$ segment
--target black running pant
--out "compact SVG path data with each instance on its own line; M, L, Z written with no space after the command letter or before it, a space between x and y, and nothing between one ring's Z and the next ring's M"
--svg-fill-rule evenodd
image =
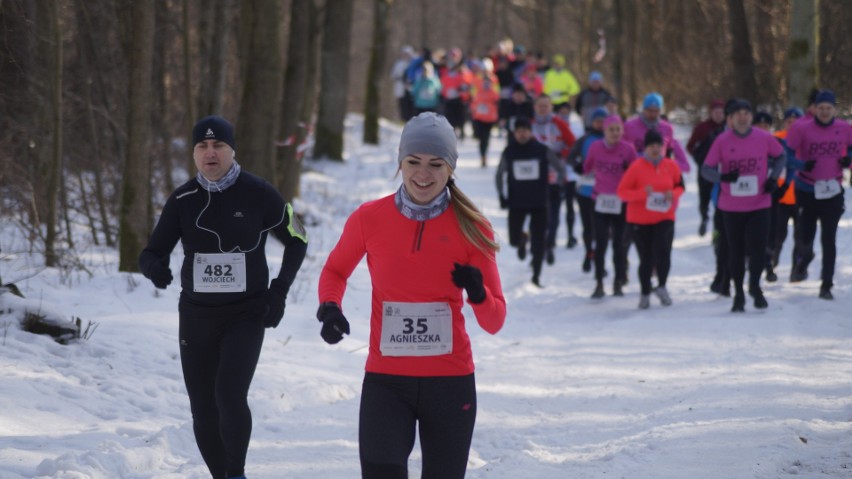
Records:
M566 223L568 230L568 239L574 237L575 210L574 209L574 199L576 195L576 181L572 181L567 183L563 186L566 208Z
M702 177L699 173L697 176L699 203L699 210L702 221L707 221L709 218L709 206L711 199L711 195L714 183L709 181ZM700 172L700 165L699 170Z
M845 210L844 197L843 192L831 198L820 200L816 199L813 192L805 192L797 189L796 194L800 225L798 229L799 237L796 246L796 257L803 259L813 258L814 253L813 246L816 234L817 222L819 221L821 232L822 264L822 271L821 278L824 285L833 286L833 280L836 256L836 237L839 221ZM808 265L803 265L804 269Z
M204 317L195 312L181 311L179 323L180 353L184 379L190 402L195 438L201 454L214 479L222 479L244 475L244 467L252 426L251 413L247 403L247 395L259 357L264 335L263 321L253 312L226 318Z
M588 254L594 250L594 201L592 198L580 195L577 195L576 198L583 230L582 237L586 254Z
M714 251L716 259L716 279L718 279L721 290L728 291L730 282L730 256L727 235L727 230L725 229L724 212L716 208L713 215L714 233Z
M479 140L479 151L481 157L485 157L487 153L490 141L491 131L494 124L493 122L484 122L473 119L472 124L474 137Z
M615 280L621 280L626 278L626 249L623 240L625 236L625 217L624 208L622 208L622 212L618 214L601 213L596 211L594 212L595 252L594 260L595 266L595 278L600 281L604 278L605 263L605 259L608 243L611 241L613 248L613 261L615 272Z
M669 220L654 224L632 224L632 238L637 250L639 260L638 274L641 287L641 294L648 295L652 292L652 276L655 269L658 280L658 286L665 287L671 266L671 256L674 234L674 222Z
M794 239L796 236L796 232L799 224L796 204L792 205L779 203L777 206L775 222L776 228L774 239L775 241L771 248L774 256L772 260L774 265L778 264L783 245L788 235L788 225L791 218L793 221ZM793 253L792 257L795 257L795 253Z
M430 377L418 377L368 373L364 377L360 407L359 430L359 445L362 479L408 479L408 459L415 442L415 433L418 428L422 455L422 479L464 479L476 416L476 392L474 375Z
M549 198L548 202L549 208L547 222L546 244L547 248L555 248L556 235L560 221L560 216L561 203L565 194L564 185L548 184Z
M745 257L748 256L749 284L749 290L756 290L760 288L760 278L766 264L766 254L768 237L770 208L759 209L759 210L744 212L735 212L725 211L723 219L727 237L727 243L729 254L729 269L738 295L744 295L743 287L745 274Z
M509 244L514 247L517 247L521 244L524 224L527 216L530 216L530 250L532 257L532 262L535 278L539 278L542 267L545 247L545 238L547 227L547 223L548 207L531 209L510 208L508 212Z

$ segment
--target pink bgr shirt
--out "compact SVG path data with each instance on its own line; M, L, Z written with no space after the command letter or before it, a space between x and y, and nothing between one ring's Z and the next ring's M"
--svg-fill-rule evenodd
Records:
M813 117L793 125L788 131L787 142L788 146L796 151L797 158L804 161L817 160L812 172L799 171L798 176L807 183L812 185L815 180L823 180L835 178L842 179L842 168L838 160L845 156L852 145L852 125L836 117L830 125L826 126L819 125Z
M732 183L722 182L719 198L718 205L722 211L735 212L746 212L769 208L771 204L771 195L764 192L764 184L769 175L769 158L784 155L783 148L778 140L768 132L753 127L745 137L740 136L732 129L726 130L714 141L704 163L705 166L714 167L721 165L719 169L720 173L726 173L736 169L740 172L739 182L745 181L750 177L755 177L757 192L751 195L737 196L732 195Z
M637 157L636 149L623 139L611 146L607 145L605 138L593 142L590 146L583 164L584 174L594 172L595 182L593 198L600 194L615 194L619 183L626 169Z
M674 137L673 129L670 123L660 119L657 124L657 130L664 137L666 151L671 147L674 159L683 173L688 173L691 168L684 151L681 145ZM645 135L649 129L642 119L641 114L625 122L624 127L624 140L633 144L636 151L640 153L644 150L644 139Z

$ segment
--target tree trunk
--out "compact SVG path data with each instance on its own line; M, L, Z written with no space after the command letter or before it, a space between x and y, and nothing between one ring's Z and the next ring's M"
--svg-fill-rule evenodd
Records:
M320 67L320 92L314 156L320 158L325 157L342 162L344 141L344 124L347 106L349 55L352 9L352 2L348 0L327 0L325 9L326 13L324 23Z
M623 66L624 56L624 51L627 47L626 36L626 27L624 7L624 0L614 0L614 20L615 28L614 35L609 36L612 43L614 50L612 58L613 60L613 82L615 94L618 101L624 104L624 83L623 78L624 70Z
M49 41L50 45L50 64L48 76L51 111L51 138L52 145L51 156L47 170L47 196L45 221L46 225L45 248L45 265L49 267L56 266L58 261L56 250L57 233L59 218L58 214L60 185L62 178L62 135L63 131L62 122L63 54L59 7L53 2L43 2L39 14L49 15L50 31Z
M625 2L625 16L628 29L627 42L628 80L627 90L629 93L629 100L626 98L619 99L621 107L622 115L627 116L632 115L636 108L638 103L638 91L636 65L638 30L639 21L637 7L633 1L629 0Z
M809 92L819 84L819 77L817 49L819 45L819 0L793 0L790 18L790 39L788 47L788 61L789 65L788 80L788 100L791 104L800 105L806 105Z
M138 272L138 258L144 244L152 228L152 221L150 203L150 145L151 119L149 105L151 94L151 85L154 37L154 3L141 1L132 3L132 48L130 62L128 145L122 185L122 193L120 202L119 263L119 271L128 272Z
M755 73L755 64L752 52L752 46L749 34L744 3L740 0L727 0L730 31L732 37L731 50L731 59L733 64L734 84L736 88L735 94L755 102L758 96L758 91Z
M245 168L271 182L275 182L276 159L275 141L278 130L279 104L283 79L283 69L280 2L276 0L243 0L240 15L246 20L245 25L250 29L247 33L248 49L246 58L246 75L244 79L239 117L236 124L237 158Z
M392 0L374 0L374 26L365 97L363 142L367 144L379 145L379 118L381 102L381 91L383 75L385 71L385 61L387 54L387 44L389 32L388 23L388 13Z
M192 23L190 11L190 0L183 0L182 34L184 65L183 71L184 81L184 105L186 116L184 123L184 130L187 136L188 160L186 165L188 178L193 176L195 169L194 161L191 154L194 146L189 144L191 141L190 135L193 125L198 119L195 109L195 99L193 92L192 73L193 69L191 41L192 35L191 36Z
M301 169L301 162L296 153L299 143L298 139L300 131L305 128L303 123L300 129L303 106L307 100L306 95L315 90L307 85L308 68L312 51L309 47L311 43L311 32L315 13L314 0L293 0L291 5L289 38L288 42L287 63L284 77L283 94L280 111L280 126L278 139L284 143L277 148L277 176L274 183L288 202L298 195L298 188Z

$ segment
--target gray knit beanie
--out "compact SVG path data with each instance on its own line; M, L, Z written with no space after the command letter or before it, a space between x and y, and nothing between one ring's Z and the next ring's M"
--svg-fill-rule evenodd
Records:
M405 157L414 154L428 154L445 160L451 168L455 170L458 156L457 140L454 130L445 117L432 112L424 112L409 120L404 127L400 140L398 162L402 162Z

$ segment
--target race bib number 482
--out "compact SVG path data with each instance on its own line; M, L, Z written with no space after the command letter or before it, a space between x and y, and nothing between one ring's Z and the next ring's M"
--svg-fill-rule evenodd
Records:
M452 319L452 311L448 303L438 302L424 303L383 302L383 307L380 351L385 356L432 356L448 354L452 353L453 340Z
M194 292L205 293L246 292L246 262L244 253L196 253L193 262L193 280Z

